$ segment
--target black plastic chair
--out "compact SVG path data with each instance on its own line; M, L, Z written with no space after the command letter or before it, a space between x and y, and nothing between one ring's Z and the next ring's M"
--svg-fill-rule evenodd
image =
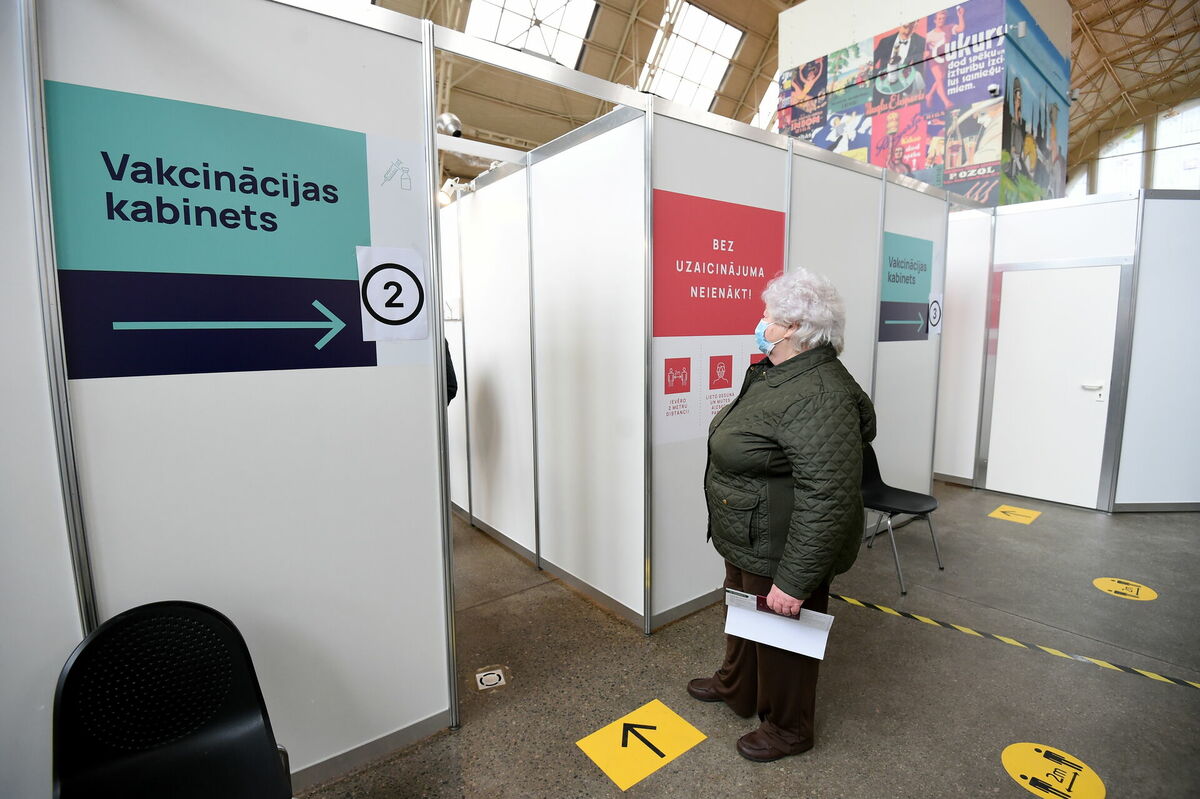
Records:
M868 539L868 548L872 548L881 524L886 521L902 595L907 593L904 583L892 521L897 514L913 515L911 521L923 519L928 523L939 570L944 570L930 515L938 506L938 500L933 496L891 487L884 482L881 476L877 458L871 445L864 446L863 459L862 492L864 507L881 515Z
M210 608L191 602L169 601L139 606L113 617L87 636L67 659L58 682L54 703L53 778L55 799L97 799L290 799L291 789L286 753L276 744L250 655L242 636L228 618Z

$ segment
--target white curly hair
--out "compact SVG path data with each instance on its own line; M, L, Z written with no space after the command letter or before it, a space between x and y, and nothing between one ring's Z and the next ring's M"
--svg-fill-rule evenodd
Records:
M844 347L845 313L844 305L835 287L827 278L802 268L796 268L773 279L761 295L773 321L786 326L798 325L798 329L791 337L792 343L800 352L829 342L840 355Z

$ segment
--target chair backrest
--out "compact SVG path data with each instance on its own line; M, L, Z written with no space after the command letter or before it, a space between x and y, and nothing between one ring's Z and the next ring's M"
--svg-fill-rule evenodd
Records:
M171 601L143 605L113 617L85 638L66 661L58 682L54 707L53 775L55 799L82 797L242 799L288 799L291 781L280 759L262 696L245 641L230 620L213 609L195 603Z
M863 449L862 490L877 489L887 487L881 476L878 460L871 444L866 442Z

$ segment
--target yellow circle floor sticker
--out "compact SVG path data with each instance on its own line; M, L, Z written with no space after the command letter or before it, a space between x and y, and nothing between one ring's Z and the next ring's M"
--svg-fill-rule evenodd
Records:
M1097 578L1092 582L1096 588L1111 595L1127 599L1139 601L1151 601L1158 598L1158 593L1153 589L1139 583L1116 578Z
M1032 743L1015 743L1006 747L1002 754L1002 764L1009 775L1032 794L1041 797L1056 797L1060 799L1104 799L1106 792L1104 785L1097 774L1081 760L1065 752L1042 744Z

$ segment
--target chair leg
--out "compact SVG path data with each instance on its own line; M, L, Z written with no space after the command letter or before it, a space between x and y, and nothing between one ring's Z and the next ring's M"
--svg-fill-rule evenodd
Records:
M930 531L938 564L939 570L944 570L944 566L940 557L940 554L930 515L926 514L924 518L929 526Z
M880 525L881 525L884 518L884 514L879 514L876 525L871 535L868 539L867 549L873 548L873 544L875 539L878 534Z
M887 526L895 561L896 568L901 590L901 595L906 595L906 590L904 582L898 553L898 549L895 541L892 523L892 515L887 515Z

